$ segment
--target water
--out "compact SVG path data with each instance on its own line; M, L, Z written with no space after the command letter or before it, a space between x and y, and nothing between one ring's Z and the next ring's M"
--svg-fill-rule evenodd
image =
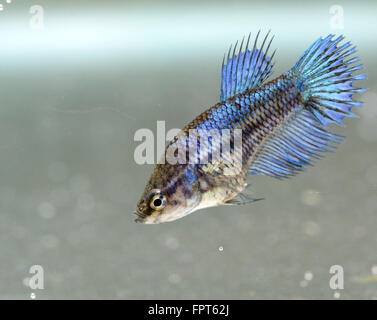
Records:
M132 154L138 144L133 138L135 131L141 128L156 130L156 120L165 120L167 129L182 127L218 99L222 56L228 45L249 32L271 28L277 37L273 44L278 48L274 76L286 71L317 36L339 31L329 28L329 2L318 3L305 7L292 2L285 7L247 2L220 2L214 7L198 2L178 6L164 1L158 9L150 2L131 4L121 1L107 1L107 5L85 1L78 7L72 2L51 1L39 1L45 10L45 29L37 31L29 28L29 3L21 1L4 5L0 23L0 32L4 47L0 57L0 147L1 151L0 184L0 298L34 299L160 299L205 298L222 299L373 299L377 299L377 281L375 269L377 264L377 125L377 85L373 35L375 21L364 19L366 12L371 15L376 9L363 2L344 4L345 16L344 35L357 45L368 76L364 108L355 111L361 119L347 119L345 128L337 128L336 132L347 136L346 142L307 172L287 181L279 181L266 177L254 177L252 181L254 193L267 199L248 206L221 207L204 210L172 223L151 226L135 224L132 213L153 167L136 165ZM44 290L29 288L29 268L40 264L44 271ZM344 268L344 290L332 290L329 284L333 264Z

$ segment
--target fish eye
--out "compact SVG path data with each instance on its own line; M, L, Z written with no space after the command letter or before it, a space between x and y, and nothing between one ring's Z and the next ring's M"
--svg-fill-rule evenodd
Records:
M166 198L165 196L160 194L155 194L157 195L154 195L150 202L150 207L155 210L162 210L166 205Z

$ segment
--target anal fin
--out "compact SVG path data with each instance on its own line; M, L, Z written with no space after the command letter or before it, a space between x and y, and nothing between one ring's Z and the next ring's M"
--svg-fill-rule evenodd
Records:
M248 195L245 194L241 192L238 195L224 203L226 205L244 205L248 204L262 200L264 200L264 198L252 198Z

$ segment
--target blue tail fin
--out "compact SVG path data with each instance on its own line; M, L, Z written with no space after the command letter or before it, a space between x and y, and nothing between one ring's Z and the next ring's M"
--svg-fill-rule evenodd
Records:
M334 35L330 35L323 39L320 38L314 43L310 47L301 57L295 65L289 72L296 80L297 87L301 94L308 110L310 110L320 123L326 126L330 123L336 123L342 126L342 120L346 117L351 117L355 116L351 111L352 107L361 107L362 103L353 100L353 94L366 91L365 89L353 87L353 83L358 80L362 80L366 79L366 74L352 75L353 72L362 69L362 65L354 65L359 61L359 57L349 57L356 52L355 47L351 47L350 41L339 46L339 42L345 37L341 36L333 40Z
M343 138L331 132L328 127L329 122L341 125L344 118L353 116L351 109L362 105L362 103L354 101L352 97L354 93L366 91L353 86L353 82L366 78L365 74L357 75L352 75L353 72L362 69L361 65L354 65L359 61L357 57L350 57L355 51L349 42L338 46L343 37L339 37L334 40L332 34L324 39L320 38L306 51L287 75L295 80L297 88L302 96L303 103L296 107L295 111L286 122L279 127L272 135L268 137L255 155L251 164L251 173L268 175L278 179L290 177L304 170L306 166L312 164L312 161L321 157L323 153L332 150Z

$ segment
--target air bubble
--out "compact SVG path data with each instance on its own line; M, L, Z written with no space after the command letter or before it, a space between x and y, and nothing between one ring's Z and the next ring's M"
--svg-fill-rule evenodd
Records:
M371 271L372 275L373 275L377 276L377 265L373 265L371 269Z
M301 199L303 203L309 206L315 206L319 205L321 200L319 191L313 190L308 189L308 190L303 191L301 195Z
M168 278L168 281L173 284L177 284L181 282L181 278L180 275L179 275L175 273L171 274L170 274Z
M53 218L56 214L56 210L54 206L51 203L47 202L42 202L38 207L38 211L41 218L48 219Z
M307 281L311 281L313 278L313 273L310 271L306 271L304 275L304 279Z

